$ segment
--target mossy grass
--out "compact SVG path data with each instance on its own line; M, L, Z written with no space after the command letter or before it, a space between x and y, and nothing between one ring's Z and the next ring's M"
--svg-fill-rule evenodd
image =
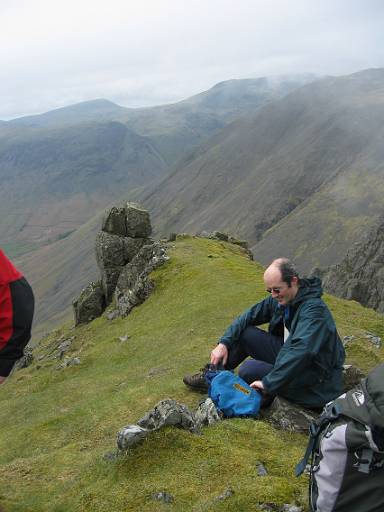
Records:
M170 261L154 272L155 289L149 299L126 318L109 321L103 316L89 324L76 328L65 326L43 339L35 351L35 361L32 366L14 373L1 389L0 484L0 501L8 511L64 512L89 511L153 511L157 510L192 511L257 511L260 503L305 503L307 479L294 477L294 466L302 455L307 436L277 431L262 420L227 420L204 430L201 436L171 427L152 434L140 445L115 459L116 433L125 425L134 423L161 399L173 398L195 409L201 396L188 390L181 381L183 373L195 371L207 361L210 349L232 319L238 314L265 295L261 266L249 260L241 248L227 243L191 237L179 237L169 248ZM382 316L357 304L326 296L342 334L355 336L348 349L348 357L366 371L384 359L383 349L374 348L364 337L366 330L384 337ZM52 358L61 340L75 336L68 356L80 358L80 365L58 370L61 360ZM172 504L154 501L153 493L165 491L174 497ZM268 471L268 477L257 476L257 461L262 461ZM228 487L234 491L233 496L224 500L217 499ZM127 341L119 340L127 334Z

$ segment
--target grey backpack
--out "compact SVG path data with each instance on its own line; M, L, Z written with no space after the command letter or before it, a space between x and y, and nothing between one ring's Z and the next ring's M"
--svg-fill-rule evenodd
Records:
M384 512L384 363L373 370L366 379L362 380L361 385L338 398L326 406L322 414L310 427L310 437L305 456L296 469L296 476L302 474L310 458L310 471L309 502L311 512Z

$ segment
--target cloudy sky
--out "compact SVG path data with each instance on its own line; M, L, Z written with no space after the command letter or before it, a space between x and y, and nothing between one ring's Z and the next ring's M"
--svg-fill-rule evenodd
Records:
M72 0L0 0L0 119L6 120L23 115L38 113L89 99L105 98L127 107L148 106L176 101L202 91L222 80L304 72L340 75L371 67L384 67L384 1L379 0Z

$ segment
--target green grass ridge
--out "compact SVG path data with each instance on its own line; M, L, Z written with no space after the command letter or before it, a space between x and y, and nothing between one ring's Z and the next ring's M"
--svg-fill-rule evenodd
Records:
M199 369L207 360L212 346L235 316L265 296L261 265L248 259L243 249L228 243L180 235L168 248L170 260L151 274L156 287L149 299L126 318L109 321L104 316L80 327L64 326L44 338L35 351L35 361L30 367L15 372L1 388L0 485L0 502L8 512L145 511L257 511L260 503L306 503L307 477L294 478L294 466L301 459L307 436L277 430L263 420L241 419L226 420L203 430L202 436L169 427L153 433L142 443L116 459L106 460L103 455L116 450L116 434L125 425L134 423L163 398L174 398L195 410L201 397L184 386L181 379L184 374ZM368 331L384 338L384 316L354 303L326 295L326 301L334 314L341 336L351 335L355 337L347 347L348 361L367 371L384 360L384 349L374 347L363 336ZM81 365L58 370L61 360L49 358L62 339L75 336L69 355L80 357ZM151 495L159 491L169 492L174 498L173 503L165 504L155 501ZM268 476L257 476L257 461L266 465ZM230 487L235 495L221 501L216 498ZM127 334L129 341L121 342L118 338Z

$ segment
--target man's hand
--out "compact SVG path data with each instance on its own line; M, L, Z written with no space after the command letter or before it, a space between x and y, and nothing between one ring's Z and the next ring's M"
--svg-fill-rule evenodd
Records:
M262 382L263 381L257 380L250 384L250 388L251 387L254 389L262 391L264 390L264 386Z
M224 344L220 343L212 350L211 355L210 363L214 365L217 365L221 363L222 363L224 367L226 363L228 358L228 350L227 348Z

